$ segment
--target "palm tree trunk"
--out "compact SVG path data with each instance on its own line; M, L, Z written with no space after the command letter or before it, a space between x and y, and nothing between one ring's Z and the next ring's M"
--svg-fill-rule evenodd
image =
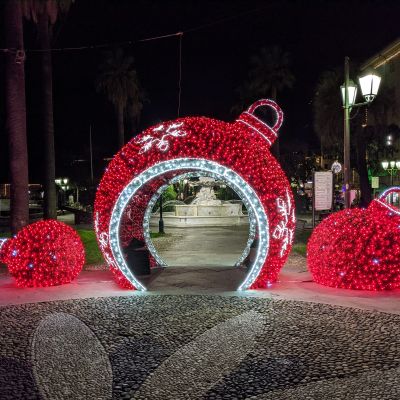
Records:
M366 156L367 146L367 140L365 140L365 134L364 130L369 128L362 128L358 127L356 134L357 162L358 171L360 180L360 189L361 193L360 204L361 207L367 207L372 199L371 194L371 190L369 181L368 176L368 172Z
M56 207L57 201L55 181L55 157L54 134L53 109L52 69L52 58L50 50L41 53L40 60L41 58L41 108L43 129L44 159L45 167L44 178L44 219L57 219L57 211ZM38 15L38 24L37 22L39 44L40 48L46 50L50 49L49 17L45 11Z
M11 206L10 223L10 227L13 234L17 233L20 229L29 223L28 160L26 129L25 77L24 70L24 60L23 29L21 7L21 2L12 0L6 0L4 8L4 24L6 28L5 35L5 47L10 48L17 49L17 53L13 52L5 52L5 82L6 100L5 104L6 110L6 130L8 134L9 148L11 192L10 204Z
M123 106L119 104L120 105L116 105L117 121L117 126L118 144L120 150L124 145L125 140L124 139L124 117Z
M272 154L273 154L278 161L280 160L280 151L279 134L272 146L271 149ZM272 100L276 101L277 97L277 90L275 86L272 86L271 91L271 96Z

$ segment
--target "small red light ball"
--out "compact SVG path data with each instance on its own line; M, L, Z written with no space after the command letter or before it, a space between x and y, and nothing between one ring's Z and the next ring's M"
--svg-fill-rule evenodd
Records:
M25 227L14 237L6 242L3 247L2 254L2 260L7 266L10 273L15 279L18 287L42 287L58 285L71 282L81 271L85 261L85 254L82 242L76 231L64 223L53 220L44 220L32 224Z
M309 269L313 276L314 281L320 284L332 287L351 289L370 290L381 290L392 289L400 287L400 213L392 206L380 200L374 200L367 209L359 209L343 210L332 215L322 222L314 229L307 246L307 261Z

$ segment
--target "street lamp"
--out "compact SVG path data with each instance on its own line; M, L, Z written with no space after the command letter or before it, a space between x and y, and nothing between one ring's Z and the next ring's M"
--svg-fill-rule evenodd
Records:
M356 100L358 86L351 80L349 80L348 87L348 99L349 105L350 107L354 105ZM344 105L345 99L345 85L341 85L342 100Z
M350 208L351 204L350 197L350 181L351 177L350 160L350 113L352 108L367 105L373 101L378 92L381 79L375 72L369 73L359 78L359 82L362 94L365 100L363 103L356 103L357 87L349 78L349 57L346 56L344 62L344 75L345 79L344 83L341 87L344 113L344 176L345 198L345 208Z
M400 169L400 161L393 161L393 160L389 162L387 161L382 161L381 164L383 169L387 172L388 172L391 177L391 186L393 186L393 177L396 176L397 173Z
M391 184L389 185L393 186L393 177L397 175L397 173L400 169L400 161L393 161L393 160L389 162L387 161L382 161L381 164L383 169L387 172L388 172L391 178ZM393 193L390 197L390 203L393 203Z

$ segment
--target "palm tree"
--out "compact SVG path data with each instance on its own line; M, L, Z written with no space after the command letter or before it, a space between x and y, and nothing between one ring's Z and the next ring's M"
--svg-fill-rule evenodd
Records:
M240 101L240 106L242 107L249 104L260 97L269 97L276 101L278 93L282 92L284 89L293 87L294 81L294 77L290 69L290 55L278 46L273 46L266 48L261 48L258 54L252 56L250 60L251 67L248 74L248 78L239 89ZM275 155L279 160L279 137L273 145Z
M133 57L124 54L123 50L119 48L105 54L104 62L100 65L99 72L96 82L96 90L105 94L107 98L113 105L115 109L117 120L117 129L118 145L120 149L125 143L124 130L124 115L128 114L136 120L139 118L143 105L144 97L139 82L136 70L135 71Z
M290 70L290 57L289 53L284 51L278 46L274 46L267 48L262 48L258 54L251 57L251 63L252 67L249 73L250 80L253 84L254 88L258 90L259 94L268 95L275 101L277 98L277 94L287 88L291 88L294 83L294 77Z
M339 88L342 82L342 77L337 69L323 72L317 85L313 101L314 123L314 130L320 140L321 152L322 159L326 152L336 155L340 152L343 147L343 114Z
M43 129L44 159L45 170L44 177L44 219L55 219L57 216L57 201L55 179L55 159L54 136L53 99L52 66L52 55L50 49L51 47L53 27L57 20L60 14L64 14L68 12L74 0L23 0L23 13L26 19L31 20L35 23L37 27L39 48L43 50L40 54L41 72L41 109Z
M24 58L25 60L23 37L23 28L21 4L19 1L11 0L7 0L4 5L5 44L7 48L16 49L16 51L10 51L5 53L5 85L6 99L5 103L7 119L6 120L6 129L8 134L9 142L10 175L11 187L11 206L10 227L13 234L17 233L21 228L29 223L28 164L28 159L26 129L25 77L24 66Z

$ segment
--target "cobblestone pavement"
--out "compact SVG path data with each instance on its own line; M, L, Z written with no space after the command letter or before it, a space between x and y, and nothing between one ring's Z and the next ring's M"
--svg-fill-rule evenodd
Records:
M0 308L0 399L210 399L400 399L400 316L318 304L266 299L216 296L142 295L133 297L86 299L20 305Z

